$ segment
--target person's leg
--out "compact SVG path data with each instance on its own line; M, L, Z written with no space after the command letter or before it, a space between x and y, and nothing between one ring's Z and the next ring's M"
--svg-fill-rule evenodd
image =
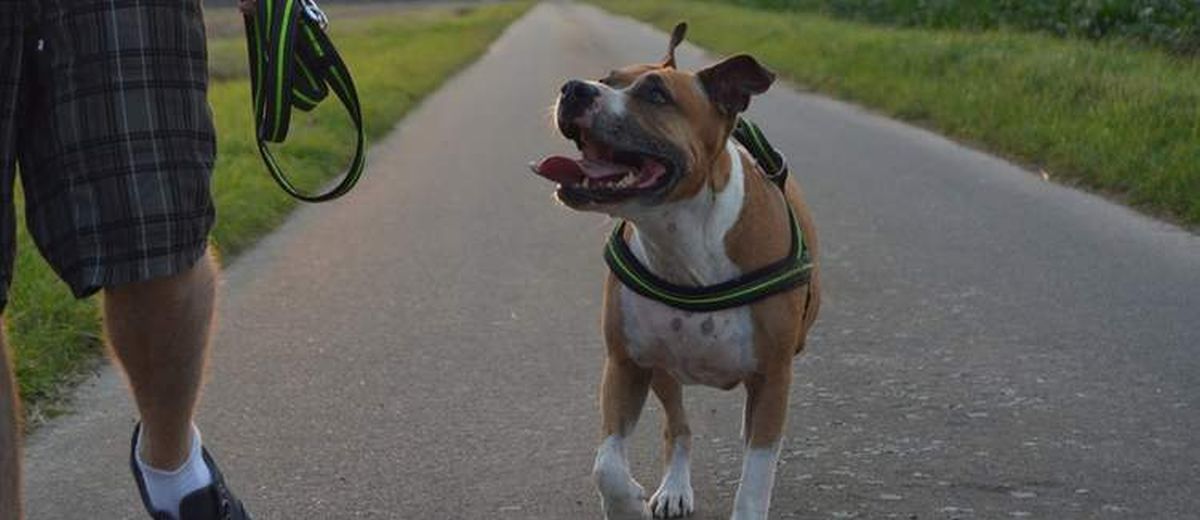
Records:
M214 306L215 268L208 256L203 256L193 268L177 275L105 289L104 300L105 327L111 347L126 372L143 422L140 455L145 463L156 468L173 469L185 462L191 443L191 422L201 383Z
M171 519L212 519L249 520L240 501L228 490L215 463L202 445L199 432L191 422L200 391L214 310L216 268L213 260L205 253L194 265L177 274L105 288L104 309L106 331L112 350L126 372L143 423L135 430L130 463L144 504L155 518L164 513Z
M20 462L18 432L19 427L16 388L13 381L2 331L0 329L0 520L16 520L21 518L20 481Z
M200 0L171 2L88 2L89 9L79 9L76 2L39 2L41 39L32 75L40 87L25 105L45 114L23 132L20 161L28 228L41 253L78 298L104 291L105 328L109 345L128 377L142 422L135 430L130 468L147 512L154 518L190 519L249 518L228 488L191 421L200 389L214 306L215 266L205 253L214 218L210 181L215 158L215 130L206 98L207 86L204 27Z
M26 2L0 0L0 322L6 304L6 295L12 271L16 228L13 201L13 181L15 177L17 130L20 108L20 90L24 48L27 42L24 33L25 17L23 11ZM0 520L16 520L21 518L20 437L20 412L16 385L0 323Z

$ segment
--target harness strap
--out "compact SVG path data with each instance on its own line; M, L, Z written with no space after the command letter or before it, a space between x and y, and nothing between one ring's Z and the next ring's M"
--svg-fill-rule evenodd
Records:
M759 127L751 121L743 117L738 120L733 133L734 138L750 152L763 170L766 177L774 183L781 189L785 189L786 181L789 174L789 168L785 157L769 143Z
M244 16L250 67L250 75L257 145L269 173L284 191L297 199L309 202L321 202L335 199L347 193L357 183L365 168L365 135L360 101L348 68L323 30L328 21L313 0L257 0L254 14ZM286 175L269 149L267 143L283 143L288 135L292 107L309 112L332 92L338 97L355 126L357 140L352 161L340 182L328 192L313 194L300 191Z
M629 248L624 236L627 222L623 220L615 227L605 248L604 258L614 276L633 291L643 296L678 309L694 312L711 312L750 304L807 283L810 279L813 263L798 220L791 205L787 204L791 236L789 253L782 259L726 282L705 286L685 286L674 284L653 274L640 262ZM756 125L742 118L735 129L734 138L754 156L767 178L783 191L789 171L784 157L770 145Z
M807 248L804 246L798 222L789 205L792 245L788 256L769 265L725 282L707 286L683 286L674 284L655 275L645 268L629 248L623 236L627 223L623 221L614 229L605 251L604 258L614 275L625 285L638 294L676 308L694 312L710 312L750 304L772 295L792 289L808 282L812 267Z

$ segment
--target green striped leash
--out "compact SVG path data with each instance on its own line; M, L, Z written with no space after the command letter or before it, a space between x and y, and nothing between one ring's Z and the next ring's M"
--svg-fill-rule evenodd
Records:
M343 196L357 183L365 168L365 136L360 102L348 68L324 31L329 20L313 0L257 0L254 13L244 16L250 67L251 87L258 148L270 174L284 191L297 199L309 202L323 202ZM328 96L330 90L338 97L356 127L357 137L354 156L341 181L327 192L314 194L300 191L286 175L269 149L267 143L283 143L287 136L293 108L309 112Z
M750 304L808 283L814 266L798 220L792 207L788 204L791 238L789 253L784 258L731 280L709 286L684 286L671 283L651 273L636 257L629 248L624 237L627 222L622 221L615 227L605 248L604 258L611 271L626 287L643 296L678 309L694 312L711 312ZM785 158L768 142L757 125L744 118L740 118L733 134L734 138L751 153L769 180L781 189L785 190L788 168Z

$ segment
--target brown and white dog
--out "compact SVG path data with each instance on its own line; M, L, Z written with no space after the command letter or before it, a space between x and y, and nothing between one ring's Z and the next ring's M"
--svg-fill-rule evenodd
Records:
M556 110L558 128L581 149L583 158L549 157L532 166L536 173L558 183L557 198L571 209L604 213L628 220L626 241L638 259L657 276L675 284L702 286L726 281L787 256L791 241L787 204L792 204L811 253L816 259L816 234L798 185L789 181L785 194L762 174L753 158L730 137L739 113L746 109L752 96L767 91L775 76L747 54L734 56L693 74L675 68L674 50L687 28L680 23L673 34L666 59L660 63L635 65L615 70L599 81L571 80L563 86ZM786 415L793 359L802 349L818 308L817 272L814 268L810 283L742 307L703 313L685 312L638 295L610 275L606 283L603 324L608 353L600 393L604 438L596 456L593 472L607 519L686 516L695 506L690 477L691 434L682 404L681 384L703 384L729 390L741 383L747 388L742 433L745 449L742 475L731 517L736 520L766 519ZM625 446L651 388L665 407L665 476L648 502L643 488L631 477Z

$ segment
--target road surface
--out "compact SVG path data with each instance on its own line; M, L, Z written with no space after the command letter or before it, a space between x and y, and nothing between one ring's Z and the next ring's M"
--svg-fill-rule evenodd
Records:
M604 269L599 251L610 226L603 217L573 213L551 202L551 186L527 173L527 161L571 148L552 131L547 109L563 80L662 56L667 37L643 25L571 3L543 3L512 27L483 58L429 98L371 152L371 171L356 191L338 203L302 208L278 231L226 269L209 383L198 422L233 485L261 519L569 519L598 517L598 502L589 474L598 432L596 388L602 355L598 318ZM1194 518L1200 508L1200 238L1093 196L1042 180L1011 164L858 108L804 93L781 83L753 105L752 114L792 160L792 172L805 185L822 239L826 298L808 353L798 364L772 518ZM140 519L135 489L126 469L127 438L136 416L112 368L80 388L76 412L36 432L26 450L28 508L32 519ZM690 387L687 402L696 431L694 475L700 519L727 519L739 468L740 393ZM651 405L630 452L641 483L656 487L659 411ZM681 66L695 68L710 61L693 47L683 48Z

